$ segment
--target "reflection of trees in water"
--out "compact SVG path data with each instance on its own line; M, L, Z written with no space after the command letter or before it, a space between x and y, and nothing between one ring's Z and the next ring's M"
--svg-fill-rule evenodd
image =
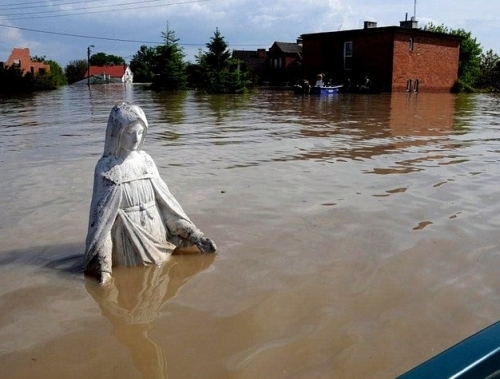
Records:
M221 123L232 113L236 111L240 111L248 108L250 102L251 94L247 93L243 94L213 94L195 93L194 99L201 107L207 106L212 111L215 118L215 123Z
M145 379L164 379L168 378L167 369L167 361L161 345L151 339L148 334L153 328L155 320L161 315L161 308L164 303L176 295L177 291L193 276L210 266L216 255L208 254L209 255L173 256L170 260L160 267L154 265L141 267L119 267L114 270L114 280L110 285L100 286L93 281L87 281L86 289L100 307L102 315L110 321L113 327L113 334L130 352L134 363Z
M182 132L176 129L184 125L186 118L186 107L188 96L188 91L162 91L158 92L150 90L153 101L149 108L147 104L143 107L149 120L155 124L154 130L151 130L156 138L169 141L176 140L181 136Z
M163 122L169 124L183 124L186 118L186 101L188 97L188 91L162 91L158 92L152 91L151 97L155 104L155 110L160 114L150 114L145 106L145 110L148 115L148 119L154 119L157 124Z
M475 103L474 99L478 97L470 94L461 93L456 95L455 109L454 122L454 128L456 131L465 133L470 130L470 115L474 114L475 108Z

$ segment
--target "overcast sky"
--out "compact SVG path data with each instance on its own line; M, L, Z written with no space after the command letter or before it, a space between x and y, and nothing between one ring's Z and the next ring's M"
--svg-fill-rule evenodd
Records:
M231 49L252 50L259 48L268 49L275 41L294 42L300 34L363 28L363 21L376 21L380 27L398 25L400 21L415 14L420 28L430 22L454 29L461 28L472 33L482 47L484 52L491 49L500 55L500 2L487 0L412 0L180 0L0 0L0 61L5 61L14 47L29 47L31 55L43 56L57 62L64 68L71 60L86 59L88 46L93 45L92 51L121 56L128 62L139 49L141 45L156 46L162 43L161 33L166 30L167 24L174 32L184 50L187 60L194 61L194 55L201 49L206 50L206 46L217 27Z

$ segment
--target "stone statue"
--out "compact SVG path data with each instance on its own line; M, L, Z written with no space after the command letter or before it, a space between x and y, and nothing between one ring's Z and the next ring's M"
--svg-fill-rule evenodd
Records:
M85 254L85 273L96 277L101 284L107 284L111 279L112 267L119 265L129 266L153 264L162 264L177 248L195 246L203 253L211 253L216 251L216 244L204 235L187 216L160 176L153 160L142 148L148 127L146 116L139 106L126 102L116 103L110 113L106 131L104 153L95 167L93 193L90 212Z

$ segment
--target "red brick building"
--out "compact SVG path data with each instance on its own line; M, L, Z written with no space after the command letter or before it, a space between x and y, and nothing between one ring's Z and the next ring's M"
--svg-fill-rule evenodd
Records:
M268 55L269 69L269 80L275 84L283 84L283 82L288 82L298 80L301 74L301 64L303 56L302 47L299 43L281 42L274 42L272 46L269 49Z
M373 22L366 22L363 29L307 34L302 35L303 69L304 77L314 82L315 75L322 73L335 84L345 83L349 79L354 83L361 83L364 75L368 75L374 85L384 91L394 91L449 92L457 79L461 38L456 36L426 31L417 28L415 20L401 21L400 26L379 27Z
M249 71L253 75L252 80L256 83L263 81L268 71L268 54L264 48L260 48L256 50L233 50L232 57L237 59L242 62L245 70Z
M31 58L29 48L14 48L11 54L7 60L4 65L7 67L18 67L25 74L29 72L34 75L41 74L50 73L50 65L40 62L35 62L31 61Z

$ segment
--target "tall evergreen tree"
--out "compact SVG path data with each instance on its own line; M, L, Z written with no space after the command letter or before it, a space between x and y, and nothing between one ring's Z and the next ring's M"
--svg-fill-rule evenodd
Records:
M161 33L165 44L156 47L156 57L153 70L154 76L152 80L151 88L157 90L181 90L187 88L187 79L186 66L184 62L185 54L180 46L173 30L170 30L167 23L166 31Z
M219 74L224 69L228 66L231 55L226 42L224 38L217 27L216 30L211 38L209 43L205 44L209 51L205 55L205 62L209 69L213 72Z
M200 52L196 57L201 75L201 83L198 83L198 87L200 87L208 92L215 93L231 93L244 92L250 83L248 72L243 72L239 61L231 57L231 53L225 40L217 27L214 34L206 45L208 52Z

